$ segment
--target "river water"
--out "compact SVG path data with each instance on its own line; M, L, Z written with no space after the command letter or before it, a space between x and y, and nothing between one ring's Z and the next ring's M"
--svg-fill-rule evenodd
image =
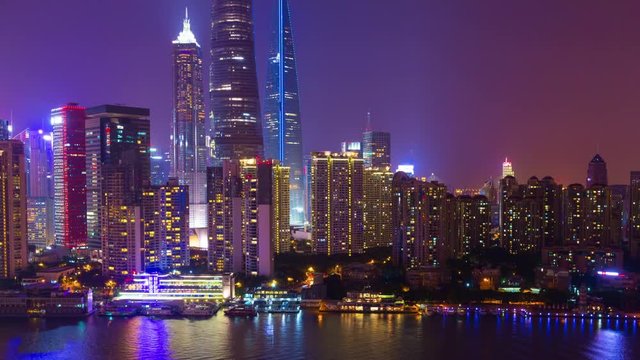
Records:
M207 320L136 318L127 319L92 316L81 321L34 319L0 319L0 358L7 359L284 359L444 359L450 360L529 359L640 359L640 336L637 323L617 320L603 320L479 317L472 315L465 317L421 317L412 315L319 314L312 311L304 311L298 315L262 314L253 319L227 318L221 313Z

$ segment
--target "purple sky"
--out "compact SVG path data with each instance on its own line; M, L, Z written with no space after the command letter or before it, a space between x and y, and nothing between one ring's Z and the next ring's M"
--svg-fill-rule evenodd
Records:
M451 186L477 186L488 177L498 175L503 157L509 156L521 181L532 175L552 175L561 183L584 182L587 164L598 147L609 165L610 182L628 182L628 171L640 169L640 25L640 2L633 0L530 0L526 1L468 0L291 0L301 88L305 151L337 149L340 141L359 138L368 108L373 111L374 127L393 132L393 163L414 162L420 175L434 172ZM190 7L193 28L208 61L209 0L120 0L98 1L74 0L39 1L0 0L0 117L8 118L12 109L16 130L47 122L50 109L70 100L89 106L112 102L152 108L153 143L167 147L171 112L171 72L170 45L180 30L185 4ZM260 80L263 84L274 0L256 0L257 59Z

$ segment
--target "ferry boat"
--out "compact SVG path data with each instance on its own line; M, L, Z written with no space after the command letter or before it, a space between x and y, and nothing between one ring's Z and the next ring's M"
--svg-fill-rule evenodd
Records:
M420 310L418 306L412 305L406 305L401 298L396 298L392 295L387 295L368 293L348 293L348 296L341 301L335 303L329 302L323 302L320 308L321 312L361 313L399 314L419 314Z
M249 306L233 306L235 307L231 307L224 311L224 315L231 317L253 317L257 316L257 312L253 307Z
M173 310L171 307L165 306L150 306L146 307L142 307L141 314L147 316L171 316L175 315Z
M269 313L300 313L300 300L296 299L286 299L272 299L271 303L267 311Z
M102 316L117 317L128 317L135 316L139 314L139 310L137 307L133 307L125 305L114 305L108 304L99 309L98 315Z

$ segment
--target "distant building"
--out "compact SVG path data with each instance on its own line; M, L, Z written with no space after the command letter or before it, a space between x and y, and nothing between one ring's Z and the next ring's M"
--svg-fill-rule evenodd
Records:
M7 120L0 119L0 141L7 140L11 139L11 134L12 130L10 122Z
M26 172L24 146L19 140L1 140L0 145L0 278L11 278L28 265L27 210Z
M364 244L364 248L383 247L391 246L393 237L392 220L392 203L393 199L392 186L394 173L390 171L390 167L364 168L363 185L363 212Z
M371 129L367 129L363 134L363 156L365 169L375 167L380 168L391 167L391 136L389 132L374 131Z
M640 259L640 171L632 171L630 175L629 198L629 245L631 258L635 260Z
M157 148L151 147L150 150L151 159L150 160L150 175L151 185L155 186L162 185L166 184L170 177L171 171L171 164L170 153L163 153Z
M472 250L476 249L489 247L491 242L491 208L488 200L485 196L477 195L473 197L465 195L456 198L455 219L456 232L454 238L449 240L454 242L454 254L458 257L469 255Z
M618 239L612 239L612 223L613 219L612 208L612 193L609 187L595 183L586 189L585 196L585 244L592 246L607 246L618 245Z
M502 165L502 177L503 179L508 176L514 177L515 179L515 173L513 169L512 163L509 160L508 162L508 158L505 158L505 160Z
M27 184L27 200L28 234L29 244L35 246L38 251L54 243L54 214L53 199L54 195L53 180L53 158L52 135L41 130L34 130L26 129L13 137L24 144Z
M55 243L72 249L87 249L87 216L86 177L85 122L86 116L85 109L74 103L70 103L60 108L53 109L51 113L51 122L53 129L54 177L54 211Z
M354 254L363 252L363 215L362 211L363 189L363 160L355 153L348 153L314 152L312 156L310 169L311 185L311 220L313 249L315 253L328 255L339 254Z
M590 162L588 166L586 183L586 187L590 189L593 185L597 185L608 186L608 179L606 162L604 160L599 154L596 154Z
M395 174L393 181L393 260L395 265L405 269L436 268L442 266L447 257L446 245L446 222L445 209L447 197L447 188L442 184L423 181L410 177L404 173L400 172Z
M301 114L300 110L297 66L290 9L288 0L278 0L277 16L272 19L276 25L273 33L272 44L267 66L266 96L264 98L264 111L263 130L265 158L277 160L281 165L291 168L290 210L291 224L303 225L305 221L304 204L304 180Z
M190 265L189 246L189 195L187 187L179 184L178 179L171 179L164 185L155 185L144 190L142 203L144 230L143 242L144 246L143 267L147 272L163 272Z
M584 245L586 226L586 193L583 185L579 184L571 184L564 190L563 211L564 224L563 237L563 244L568 246L575 245Z
M346 142L341 142L341 153L352 153L357 154L357 157L362 158L363 153L362 148L362 142L358 141L344 141Z

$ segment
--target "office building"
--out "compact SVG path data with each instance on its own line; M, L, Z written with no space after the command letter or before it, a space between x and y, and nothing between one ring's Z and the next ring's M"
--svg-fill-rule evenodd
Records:
M374 131L369 127L363 134L363 156L365 168L380 167L391 167L391 137L389 132Z
M171 171L171 158L170 153L164 153L158 148L151 147L150 150L151 159L150 160L150 177L151 185L156 186L162 185L166 184L170 177Z
M586 184L587 189L592 187L593 185L597 185L608 186L608 179L606 162L604 160L599 154L596 154L590 162L588 166Z
M1 140L0 145L0 278L13 278L17 273L28 265L27 212L26 172L24 146L19 140Z
M633 260L640 260L640 171L632 171L630 174L629 197L628 204L629 202L629 214L628 225L629 233L628 232L630 256Z
M87 196L86 189L87 185L86 176L85 127L86 114L84 108L74 103L70 103L62 107L51 110L51 123L53 127L54 181L54 218L55 244L72 249L87 249Z
M178 179L170 179L164 186L152 186L144 190L142 203L144 228L144 264L143 269L148 272L164 272L190 265L189 246L189 195L187 187L179 184Z
M264 103L264 117L263 124L264 150L265 158L278 160L281 165L291 168L290 205L291 224L303 225L305 221L304 206L304 182L301 115L299 97L297 68L291 16L288 0L278 0L277 13L274 17L275 23L273 41L267 66L268 70Z
M502 165L502 177L503 179L508 176L514 177L515 179L515 172L514 172L512 163L507 159L509 158L505 158L505 160Z
M143 189L150 184L150 109L115 105L104 105L87 109L87 118L85 126L86 152L86 183L87 225L88 245L91 250L100 250L104 248L105 235L104 221L109 221L101 216L101 210L112 213L116 210L109 210L104 208L105 193L104 182L107 175L107 169L120 169L122 180L111 179L110 185L123 187L110 189L110 196L122 196L122 199L108 199L115 206L140 207Z
M394 174L387 165L387 167L383 167L365 168L363 175L363 212L364 244L364 248L383 247L391 246L393 234L392 229L392 202L393 198L392 187L392 183Z
M310 169L311 183L311 219L313 251L318 254L346 254L350 255L363 252L364 244L362 203L363 197L363 160L353 153L314 152L312 156Z
M253 0L212 0L210 86L211 112L214 128L213 138L216 160L252 158L263 155L263 141L258 87L255 58L254 31L252 11Z
M8 120L0 119L0 141L7 140L11 139L12 126L10 122Z
M171 176L177 178L180 184L188 186L190 203L190 219L189 224L202 243L206 243L206 170L209 160L207 142L208 133L205 124L206 117L203 96L203 68L202 51L192 31L187 11L183 24L183 29L173 43L174 107L171 141L172 170Z

